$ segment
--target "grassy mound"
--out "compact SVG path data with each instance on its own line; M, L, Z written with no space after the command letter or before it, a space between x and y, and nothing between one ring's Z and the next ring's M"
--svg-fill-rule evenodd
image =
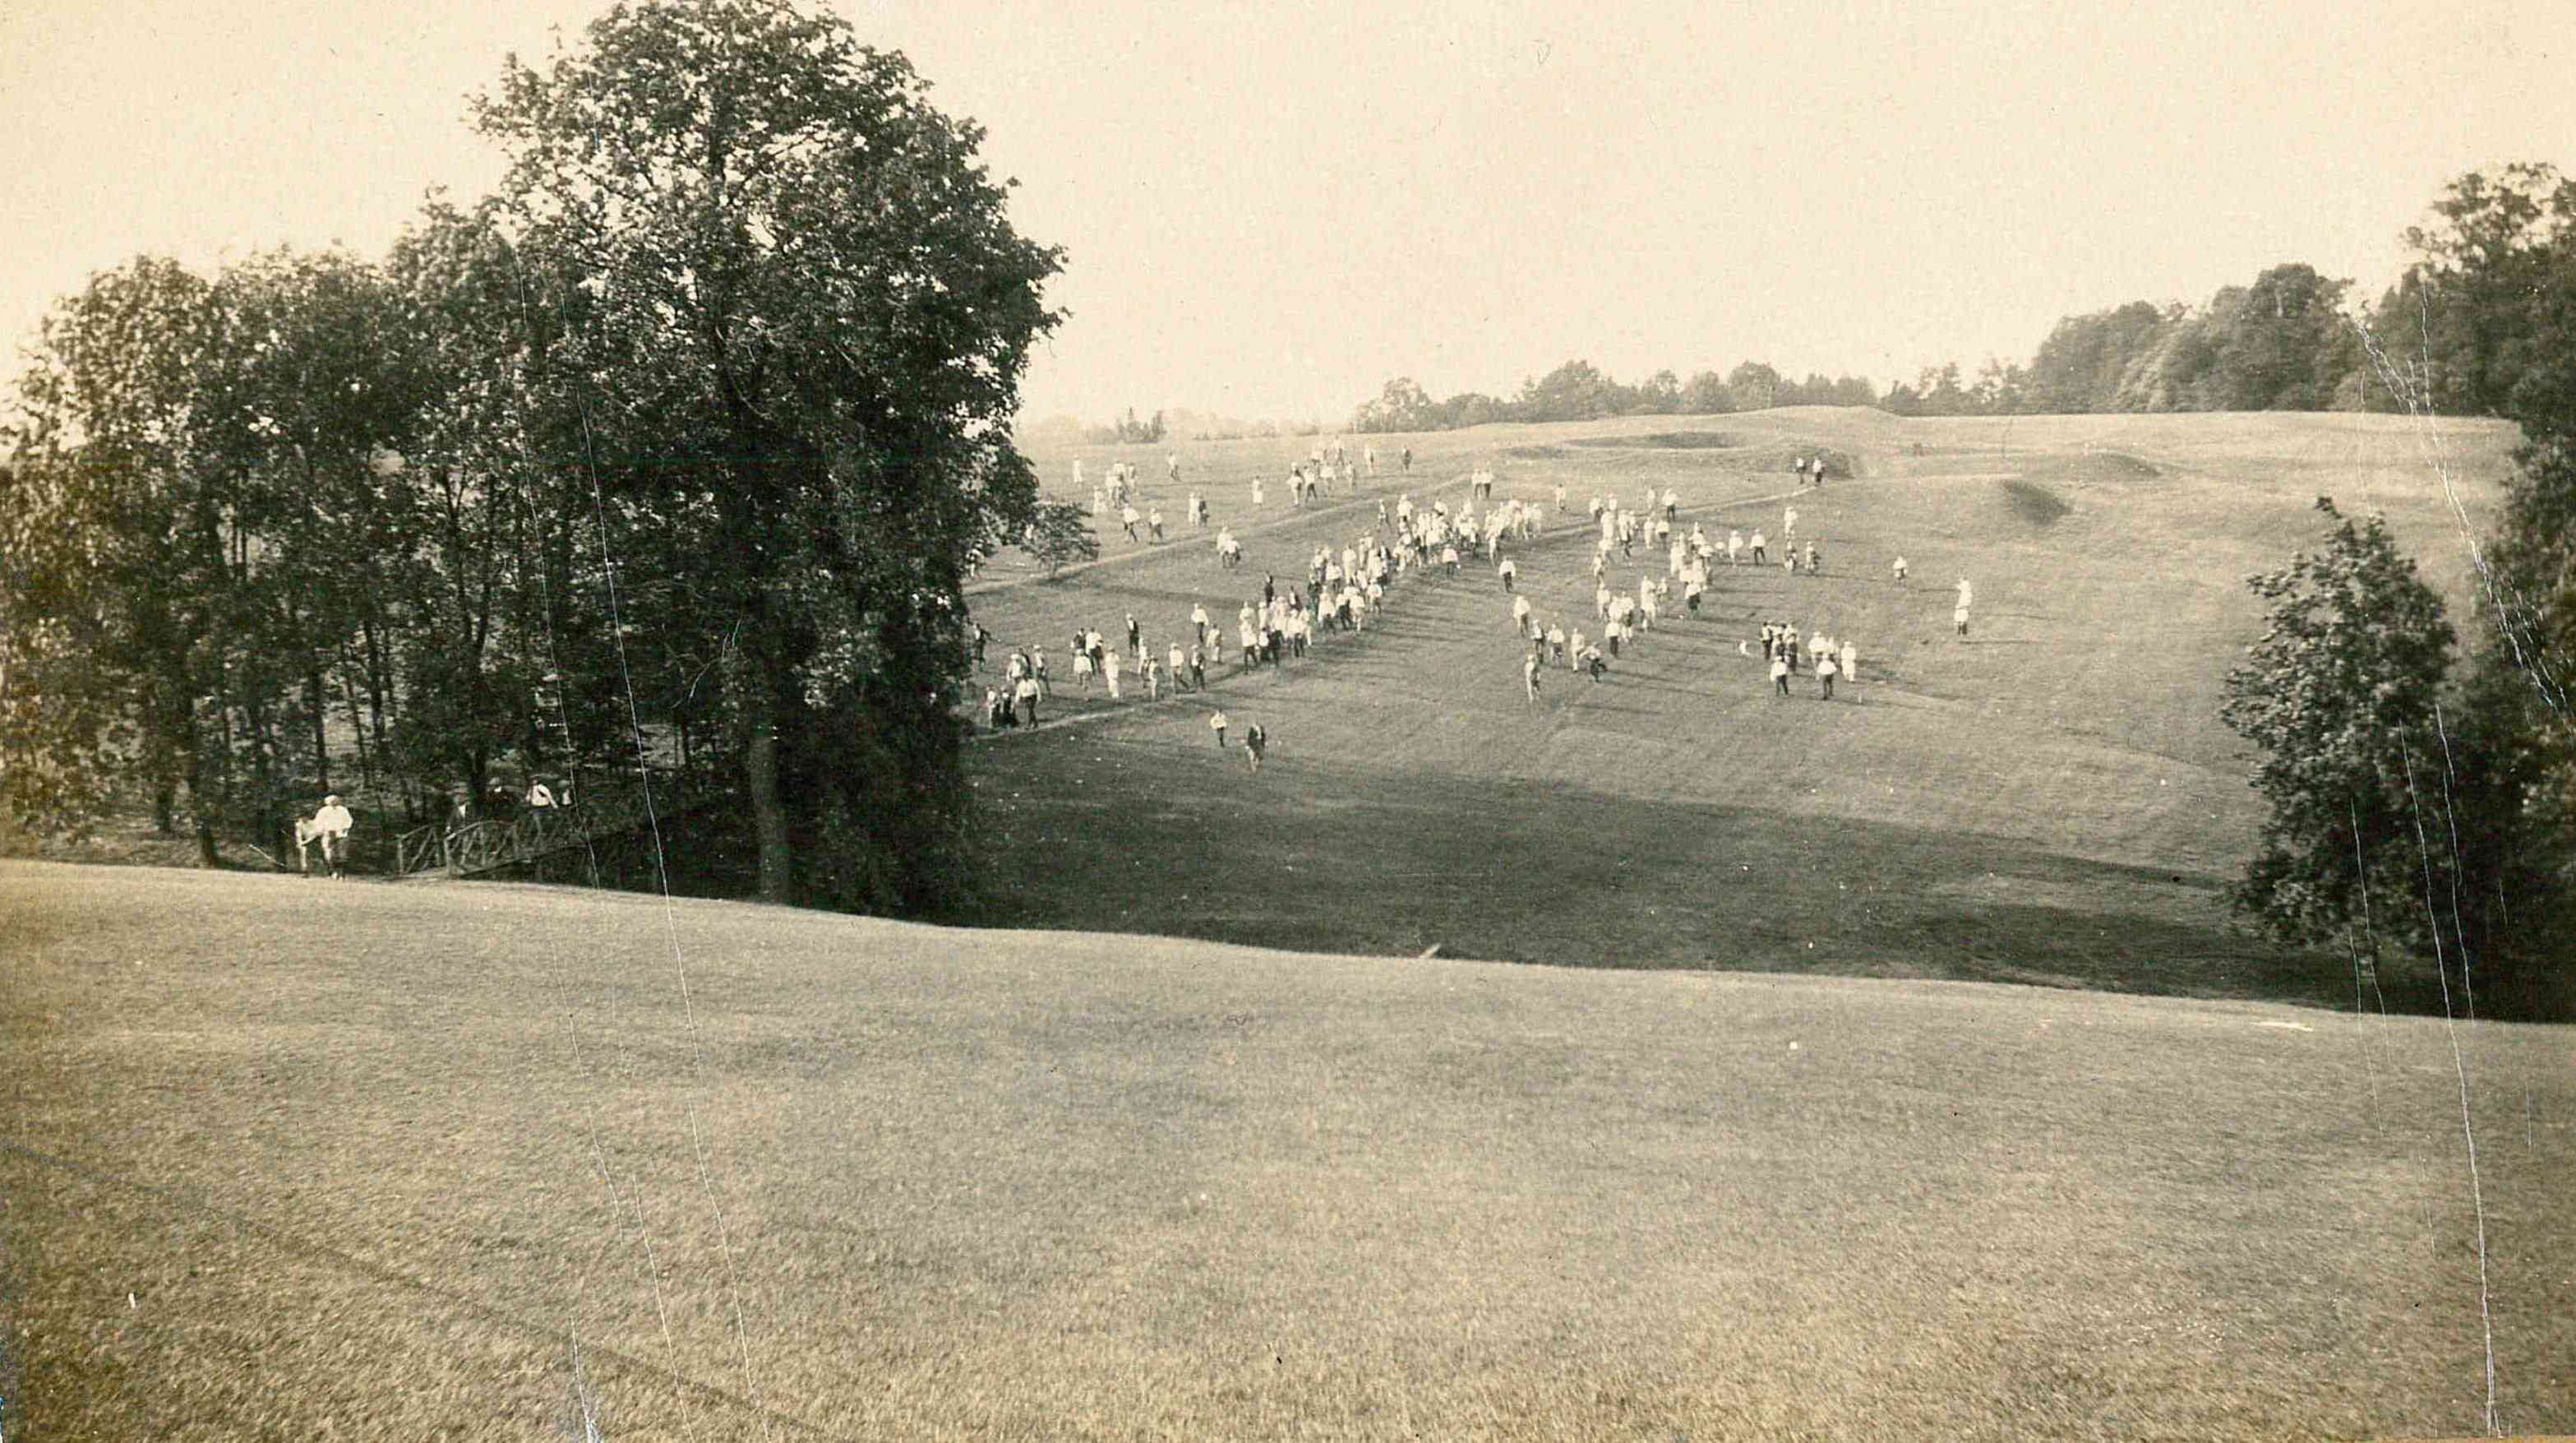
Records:
M2027 524L2038 527L2047 527L2072 512L2072 507L2053 492L2025 477L2017 477L2003 481L2001 485L2013 515Z
M1585 437L1570 441L1568 445L1610 449L1676 449L1680 450L1737 449L1749 444L1742 436L1725 432L1690 431L1686 432L1662 432L1642 435Z

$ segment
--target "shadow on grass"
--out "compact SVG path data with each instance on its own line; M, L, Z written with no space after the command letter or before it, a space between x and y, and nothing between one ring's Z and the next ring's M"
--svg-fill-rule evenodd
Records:
M1237 757L1066 734L976 753L973 768L989 861L981 903L945 920L979 926L1150 933L1294 950L1413 956L1436 943L1447 956L1601 968L1745 970L2002 982L2125 993L2277 1001L2349 1011L2357 988L2348 960L2275 946L2230 921L2217 878L2070 858L2003 840L1846 819L1786 816L1753 808L1637 800L1560 785L1391 773L1306 759L1282 745L1257 777ZM2429 979L2383 975L2369 1000L2395 1011L2439 1012Z

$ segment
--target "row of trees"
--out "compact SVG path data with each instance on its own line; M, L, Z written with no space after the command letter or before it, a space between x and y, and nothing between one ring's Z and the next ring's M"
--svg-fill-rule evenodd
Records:
M969 875L954 706L967 668L960 578L979 548L1025 533L1037 491L1007 432L1030 345L1057 322L1039 293L1061 256L1014 233L1000 185L973 159L981 133L934 110L903 57L857 46L844 23L767 0L619 6L544 70L512 63L474 115L512 162L498 192L468 207L434 203L383 260L277 252L204 275L149 257L99 276L48 318L10 419L0 504L0 798L24 825L77 827L120 791L145 796L162 825L192 829L208 863L227 834L276 835L285 806L336 785L334 734L349 738L365 778L417 819L503 766L560 768L570 753L637 758L647 736L703 763L745 819L763 896L869 908L933 906Z
M1624 385L1586 360L1570 360L1542 377L1526 379L1516 397L1500 398L1469 391L1435 402L1415 380L1397 377L1355 412L1352 430L1365 433L1447 430L1501 421L1532 422L1587 420L1626 415L1705 414L1793 405L1874 405L1880 400L1872 383L1863 378L1810 375L1803 381L1788 379L1767 363L1746 361L1724 375L1705 370L1684 381L1669 370L1659 371L1637 386Z
M2443 414L2517 415L2514 392L2551 342L2530 311L2544 279L2528 238L2554 226L2555 195L2568 184L2547 166L2526 164L2461 178L2432 208L2433 221L2405 232L2420 258L2376 303L2355 303L2352 283L2298 263L2271 266L2246 285L2224 287L2199 306L2141 300L2059 321L2026 366L1990 357L1972 378L1953 362L1881 391L1859 378L1788 380L1766 365L1747 361L1724 376L1705 370L1684 383L1665 370L1634 387L1619 384L1587 362L1571 361L1507 399L1466 392L1435 403L1414 380L1399 377L1358 409L1352 425L1362 431L1440 430L1500 421L1557 421L1661 413L1711 414L1781 405L1874 405L1905 416L2292 410L2396 411L2415 405Z
M2569 1016L2576 998L2576 723L2567 688L2576 655L2576 189L2544 166L2515 166L2494 179L2470 174L2449 188L2434 226L2409 234L2421 257L2398 288L2418 308L2405 353L2372 343L2377 374L2397 404L2417 410L2494 411L2519 421L2524 437L2493 542L2473 541L2479 583L2465 640L2376 518L2355 522L2319 500L2331 526L2321 548L2251 583L2273 605L2268 630L2228 681L2227 722L2264 751L2253 781L2272 806L2259 851L2236 890L2236 902L2289 939L2342 946L2369 958L2409 952L2439 963L2461 1006L2531 1016Z

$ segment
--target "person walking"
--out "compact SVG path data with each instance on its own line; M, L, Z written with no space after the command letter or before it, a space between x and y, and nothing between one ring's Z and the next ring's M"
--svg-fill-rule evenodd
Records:
M1222 751L1227 745L1226 735L1229 725L1229 721L1224 711L1220 708L1211 714L1208 724L1214 735L1217 746Z
M1267 739L1264 729L1258 722L1247 725L1244 742L1251 772L1257 774L1264 758Z
M354 827L354 817L337 793L326 794L316 812L302 829L322 847L325 870L332 878L342 878L345 874L349 835Z
M1535 705L1538 699L1540 686L1541 660L1535 645L1532 650L1524 659L1524 677L1525 693L1529 704Z
M1789 678L1789 669L1785 649L1774 654L1770 666L1770 674L1778 697L1785 698L1790 697Z
M1839 669L1837 661L1831 652L1821 653L1814 670L1821 687L1821 700L1830 702L1833 698L1834 682Z

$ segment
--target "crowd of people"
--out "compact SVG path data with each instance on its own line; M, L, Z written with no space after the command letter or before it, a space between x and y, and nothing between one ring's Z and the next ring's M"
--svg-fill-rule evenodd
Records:
M1728 527L1722 539L1703 521L1683 521L1677 489L1646 487L1637 498L1595 494L1584 503L1590 529L1591 616L1547 611L1522 581L1520 559L1506 551L1543 535L1550 507L1540 501L1496 496L1497 474L1481 465L1467 475L1462 503L1438 495L1418 504L1410 491L1377 502L1374 516L1339 542L1318 542L1302 578L1265 577L1258 596L1243 597L1227 630L1198 602L1185 624L1152 634L1132 611L1117 631L1078 628L1067 640L1073 687L1115 701L1205 693L1215 670L1227 675L1287 667L1341 637L1358 638L1380 619L1399 587L1426 574L1455 578L1468 556L1491 568L1506 596L1511 626L1528 648L1520 660L1524 695L1535 706L1546 673L1559 667L1599 685L1668 617L1700 618L1721 560L1727 568L1773 565L1773 537L1763 528ZM1775 696L1789 697L1794 679L1811 676L1824 701L1857 681L1857 641L1775 620L1759 625L1758 656ZM1038 726L1041 705L1057 695L1043 644L1012 649L1001 661L1002 679L985 691L985 720L995 731ZM1338 439L1288 466L1290 504L1307 507L1378 472L1373 445L1355 462ZM1137 493L1133 465L1117 463L1094 493L1095 515L1111 509L1132 538L1148 543L1165 539L1160 508ZM1779 515L1777 562L1790 577L1819 577L1826 561L1816 536L1799 537L1800 512L1793 501ZM1214 542L1220 573L1240 571L1244 549L1231 526L1218 526ZM1210 525L1206 498L1192 488L1183 514L1198 528ZM1795 463L1802 488L1824 482L1824 456ZM1953 621L1965 637L1972 589L1962 577ZM1256 724L1243 733L1254 770L1266 737ZM1550 487L1554 513L1569 514L1567 487L1560 481ZM1253 505L1265 505L1270 472L1250 480ZM1232 725L1220 708L1209 721L1222 746ZM1614 575L1623 566L1651 565L1660 559L1663 574ZM1908 585L1908 562L1900 555L1890 567L1897 586ZM1167 463L1166 482L1181 483L1178 455ZM1739 655L1757 657L1751 637L1737 643ZM979 625L976 656L981 666L987 634ZM1413 458L1408 447L1398 463L1409 475Z

